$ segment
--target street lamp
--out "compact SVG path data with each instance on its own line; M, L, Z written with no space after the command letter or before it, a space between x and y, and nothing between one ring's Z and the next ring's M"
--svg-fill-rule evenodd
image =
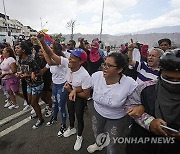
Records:
M103 23L104 11L104 0L103 0L102 13L101 23L100 36L100 40L101 42L101 38L103 27L102 29Z
M3 1L3 5L5 17L6 22L7 26L7 31L9 31L9 28L7 18L5 6L4 0Z
M47 20L43 25L42 20L42 18L40 16L41 26L41 31L48 22Z

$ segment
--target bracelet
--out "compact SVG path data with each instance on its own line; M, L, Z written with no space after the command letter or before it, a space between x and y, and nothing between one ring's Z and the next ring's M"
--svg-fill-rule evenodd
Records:
M144 123L148 129L149 130L150 123L155 119L153 116L151 116L145 120Z

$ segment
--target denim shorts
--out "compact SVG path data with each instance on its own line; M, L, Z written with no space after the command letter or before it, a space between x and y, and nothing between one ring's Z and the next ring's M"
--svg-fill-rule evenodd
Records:
M44 83L41 84L35 87L30 87L32 86L27 85L27 93L33 95L37 95L41 93L43 89L44 85Z

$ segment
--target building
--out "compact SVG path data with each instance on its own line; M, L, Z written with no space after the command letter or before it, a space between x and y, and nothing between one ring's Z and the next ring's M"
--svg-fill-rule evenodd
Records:
M29 26L25 26L19 21L15 19L10 19L9 16L6 16L7 18L7 22L6 20L5 15L1 13L0 14L0 41L2 40L5 35L7 35L7 32L10 31L11 33L11 35L16 36L14 35L18 36L21 35L25 35L25 37L29 37L31 35L36 35L37 31L33 29Z
M26 36L27 37L31 36L32 35L36 35L37 33L37 31L33 29L29 26L23 26L21 30L22 30L22 34Z

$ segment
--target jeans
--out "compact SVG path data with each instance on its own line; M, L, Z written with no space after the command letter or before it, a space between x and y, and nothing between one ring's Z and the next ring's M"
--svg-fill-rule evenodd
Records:
M107 134L109 134L110 142L107 147L107 154L119 154L120 152L120 147L118 143L113 141L119 137L125 137L126 135L126 131L128 128L128 123L127 119L128 117L127 115L119 119L109 119L102 116L93 108L92 125L92 127L96 141L97 141L97 137L102 133ZM124 149L123 149L124 151L126 150ZM97 144L98 146L98 143ZM122 149L121 150L122 152Z
M67 116L65 107L67 99L67 92L64 88L63 85L64 87L64 83L62 84L53 84L52 90L53 102L53 118L56 119L57 119L57 115L60 110L61 114L61 117L62 125L66 125L66 118Z

